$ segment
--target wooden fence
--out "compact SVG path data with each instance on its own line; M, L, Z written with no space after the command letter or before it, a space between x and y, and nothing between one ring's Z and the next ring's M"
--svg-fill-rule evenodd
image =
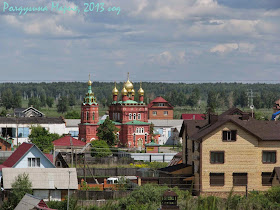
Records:
M93 175L94 176L108 177L113 176L136 176L136 173L139 168L117 168L117 167L115 168L79 168L75 169L77 170L77 175L78 177L82 177L86 176L88 177Z
M119 198L126 197L132 192L130 191L84 191L78 190L76 194L77 198L79 198L79 200L103 200L101 199L110 200L117 199Z

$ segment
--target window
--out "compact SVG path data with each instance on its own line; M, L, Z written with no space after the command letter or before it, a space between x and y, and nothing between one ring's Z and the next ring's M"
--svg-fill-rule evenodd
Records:
M28 158L28 167L40 167L40 158Z
M92 119L93 121L95 117L95 113L93 111L92 115Z
M145 142L147 142L147 132L145 135Z
M273 184L270 182L270 178L272 174L271 172L262 172L262 185L265 186L270 186Z
M89 120L89 112L86 112L86 120Z
M153 111L153 116L156 116L157 115L157 111Z
M61 161L57 161L56 163L56 167L62 167L62 165Z
M133 120L136 120L136 113L133 113Z
M141 115L142 114L138 113L138 120L141 120Z
M168 115L168 111L164 111L164 114L165 116Z
M119 140L119 133L115 134L117 135L117 140Z
M237 131L236 130L232 130L230 131L223 131L223 141L236 141L236 137Z
M265 163L276 163L276 151L263 151L262 162Z
M210 173L210 186L224 186L224 173Z
M141 128L141 133L144 133L144 128Z
M129 113L129 120L132 120L132 113Z
M210 163L215 164L223 164L224 162L224 153L223 151L219 151L217 152L211 152L211 158Z
M158 103L158 106L164 106L164 103Z
M248 182L247 181L248 178L247 173L233 173L233 186L246 186Z
M18 137L21 138L27 138L29 135L29 128L19 127L18 130Z

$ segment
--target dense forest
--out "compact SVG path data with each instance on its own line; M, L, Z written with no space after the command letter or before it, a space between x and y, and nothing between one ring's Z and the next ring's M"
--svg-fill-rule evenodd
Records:
M233 83L202 83L198 84L174 83L159 83L143 82L142 86L145 92L145 102L147 103L152 100L157 96L162 96L171 103L175 107L187 106L192 107L200 107L204 109L209 107L215 110L220 108L225 109L232 106L247 107L250 102L248 93L251 89L253 93L253 104L258 109L262 108L271 109L275 101L280 98L280 88L279 84L271 84L257 83L253 84ZM66 104L72 106L80 104L87 90L87 82L54 82L52 83L0 83L1 105L7 109L18 107L22 106L21 100L28 101L28 105L32 105L37 108L56 105L58 110L63 113L65 111L62 105ZM115 84L107 82L93 82L93 91L100 106L105 107L111 103L112 99L112 90ZM136 92L135 98L138 98L137 92L140 85L139 83L134 83L134 88ZM120 93L124 83L117 83L117 87ZM119 100L121 98L119 93Z

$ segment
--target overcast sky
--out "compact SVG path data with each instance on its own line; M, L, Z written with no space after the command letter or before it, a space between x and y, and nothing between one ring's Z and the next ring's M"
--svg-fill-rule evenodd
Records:
M130 72L132 81L228 81L251 80L255 81L274 80L280 80L280 0L103 0L106 8L111 5L120 6L121 10L120 14L106 12L100 13L70 13L52 12L32 13L21 16L17 13L3 12L3 0L0 4L0 53L1 73L0 80L19 81L31 80L38 81L48 81L87 80L89 72L93 80L104 81L125 80L126 72ZM5 0L12 6L36 6L47 5L51 7L51 0ZM83 9L85 0L71 1L59 0L60 5L77 6Z

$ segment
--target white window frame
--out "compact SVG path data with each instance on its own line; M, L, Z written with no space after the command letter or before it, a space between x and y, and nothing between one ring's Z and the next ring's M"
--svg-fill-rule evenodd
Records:
M164 115L167 116L168 115L168 111L164 111Z
M133 120L136 120L136 113L133 113Z
M153 111L153 116L157 116L157 111Z
M40 167L40 162L41 164L40 158L33 157L29 157L31 158L28 158L28 167L31 168Z
M138 120L141 120L141 113L138 113Z
M129 113L129 120L132 120L132 113Z

